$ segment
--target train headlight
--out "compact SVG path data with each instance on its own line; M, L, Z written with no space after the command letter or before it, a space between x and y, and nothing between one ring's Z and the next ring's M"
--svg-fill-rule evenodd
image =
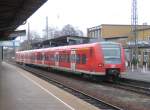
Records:
M98 67L103 67L105 65L103 64L98 64Z

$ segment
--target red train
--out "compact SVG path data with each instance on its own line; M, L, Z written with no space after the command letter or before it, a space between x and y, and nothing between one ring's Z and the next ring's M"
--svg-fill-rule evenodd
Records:
M31 50L16 52L16 62L22 64L30 64L44 67L53 68L61 70L69 71L82 74L85 75L89 74L89 76L97 76L97 75L106 77L107 78L113 78L117 77L122 74L125 73L125 55L124 50L121 45L117 43L107 42L100 42L98 43L84 44L55 47L40 49Z

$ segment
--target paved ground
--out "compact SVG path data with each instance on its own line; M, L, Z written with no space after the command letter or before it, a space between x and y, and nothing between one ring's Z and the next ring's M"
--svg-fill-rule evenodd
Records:
M140 80L150 82L150 70L149 70L145 68L140 68L136 69L127 69L127 70L126 74L122 75L122 77L132 79Z
M0 65L0 110L97 110L99 109L95 107L90 104L89 104L62 90L40 79L21 69L11 65L4 62L3 61Z

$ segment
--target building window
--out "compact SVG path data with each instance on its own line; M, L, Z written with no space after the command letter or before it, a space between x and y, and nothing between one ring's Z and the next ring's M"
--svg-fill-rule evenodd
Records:
M98 38L98 32L99 31L95 30L95 38Z
M101 37L101 33L99 29L97 32L98 36L96 36L100 38Z
M95 31L92 31L92 36L94 39L95 35Z

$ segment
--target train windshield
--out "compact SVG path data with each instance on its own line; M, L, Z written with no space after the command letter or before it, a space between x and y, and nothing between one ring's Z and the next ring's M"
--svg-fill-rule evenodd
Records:
M121 50L119 45L109 45L105 46L107 45L104 46L103 44L102 48L104 56L105 62L107 64L120 64L121 62Z

